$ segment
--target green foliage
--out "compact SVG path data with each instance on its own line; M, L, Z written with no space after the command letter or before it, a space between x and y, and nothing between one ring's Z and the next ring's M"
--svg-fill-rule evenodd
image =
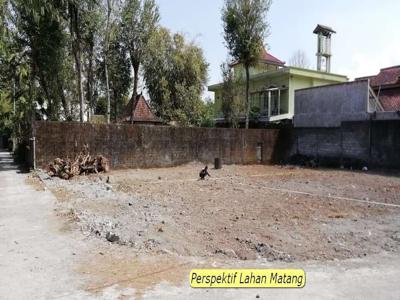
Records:
M85 92L89 113L90 115L94 111L96 106L97 94L96 75L97 61L96 59L99 55L98 51L101 41L100 37L104 36L103 32L104 12L99 0L86 1L86 7L82 10L81 21L82 24L81 29L84 68L86 79L86 88Z
M154 0L127 0L122 12L122 35L124 44L129 53L131 64L134 74L133 98L137 93L138 83L140 67L142 63L144 55L149 49L149 43L152 36L157 28L160 17L158 7Z
M260 115L261 110L260 109L258 106L252 106L250 110L250 119L253 120L257 119Z
M10 100L11 98L7 91L0 91L0 135L1 137L1 133L9 133L12 127L12 123L11 121L13 109Z
M222 18L224 26L224 37L231 56L236 60L242 63L246 66L254 65L259 60L260 51L262 50L264 39L268 32L268 24L265 19L268 11L272 2L271 0L225 0L225 6L222 13Z
M12 128L12 124L11 120L12 116L12 99L13 95L12 84L12 76L9 75L12 74L13 70L10 63L13 58L12 52L10 51L11 41L7 26L7 16L9 13L7 7L8 1L0 0L0 136L4 133L9 133Z
M130 65L128 53L122 42L122 36L115 31L111 38L107 58L109 83L111 102L111 115L112 119L117 120L121 117L124 108L127 103L127 100L132 80L130 72ZM103 62L100 69L103 89L106 89L104 62Z
M183 126L190 126L188 125L200 126L201 122L202 104L201 96L207 79L207 71L208 65L205 61L202 49L197 46L193 43L187 43L182 35L178 34L172 35L166 28L160 28L153 36L150 42L150 46L144 64L144 76L152 104L161 118L167 121L173 121Z
M228 62L221 64L221 70L223 81L222 93L221 102L221 108L224 118L231 127L236 128L238 127L239 116L242 109L239 100L239 89L238 91L239 82L235 79L234 75L233 70Z
M96 104L95 113L97 115L105 115L107 110L107 101L105 97L99 97L99 98Z
M22 52L23 55L27 55L27 59L30 65L31 79L37 79L40 85L36 94L38 98L33 100L39 102L41 110L48 119L57 120L60 118L60 113L62 85L62 73L64 60L65 56L66 38L61 22L59 21L57 11L62 8L57 3L47 2L14 0L13 3L14 12L16 15L16 20L15 25L18 31L17 33L19 38L17 41L22 51L26 48L30 50L26 52Z
M270 7L272 0L225 0L225 5L222 11L222 17L224 29L224 36L227 47L232 58L244 65L246 72L246 129L249 125L250 104L249 97L249 68L257 63L263 46L265 36L268 34L268 24L265 19Z
M27 84L27 80L30 76L30 72L28 56L24 47L17 35L14 27L11 26L13 14L10 10L9 0L0 2L0 9L2 13L0 17L1 23L0 48L0 134L3 133L10 135L13 130L14 137L27 130L25 119L31 116L32 106L28 96L29 85ZM14 102L16 110L14 114ZM24 103L23 107L20 103Z
M107 113L107 90L110 94L111 113L114 120L118 120L128 100L133 80L133 94L136 93L140 70L142 71L153 105L157 109L157 113L168 121L175 121L183 125L208 126L212 124L212 103L204 103L201 98L207 76L207 66L201 49L192 43L187 43L182 35L171 35L168 30L158 28L159 12L155 0L128 0L124 1L74 0L0 0L0 133L11 132L21 142L28 137L31 123L34 119L51 120L78 120L84 116L89 120L92 113ZM109 89L105 83L105 65L108 69Z
M200 124L201 127L213 127L215 126L214 113L215 109L214 108L214 104L210 99L206 99L202 104Z

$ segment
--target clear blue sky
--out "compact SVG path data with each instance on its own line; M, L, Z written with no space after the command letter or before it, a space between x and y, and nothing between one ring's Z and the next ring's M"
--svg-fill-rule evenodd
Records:
M334 1L310 0L297 1L293 0L274 0L268 16L268 20L271 26L271 34L265 41L269 48L271 53L282 60L287 61L296 50L300 49L306 52L308 59L315 67L316 37L312 32L318 23L330 26L338 32L333 37L333 49L332 72L346 75L351 78L375 74L381 68L400 64L400 0L338 0ZM198 45L204 49L206 59L209 64L209 84L217 83L221 80L219 65L227 58L227 50L224 45L221 20L221 10L224 0L157 0L161 14L161 24L175 32L184 33L188 39L195 40Z

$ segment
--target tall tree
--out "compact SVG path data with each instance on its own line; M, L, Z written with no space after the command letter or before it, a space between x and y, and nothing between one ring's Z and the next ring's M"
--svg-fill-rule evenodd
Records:
M102 37L103 8L98 0L87 1L87 8L82 11L82 46L85 75L86 87L85 91L87 107L87 118L90 120L95 107L95 100L94 98L96 86L95 79L96 60L98 53L99 47L97 47Z
M84 108L83 89L82 66L82 59L81 50L82 46L81 29L81 16L82 4L78 1L70 0L68 3L68 10L70 22L70 31L72 42L72 49L75 61L78 94L79 100L79 116L80 122L84 122Z
M151 37L157 27L160 18L158 6L156 4L154 0L127 0L122 12L122 30L125 46L129 52L132 67L134 74L132 99L135 99L137 93L140 67L143 61L144 55L149 49L148 45Z
M222 16L224 31L224 36L227 47L232 58L240 62L244 66L246 74L246 118L245 127L249 128L249 116L250 112L249 89L250 74L249 69L256 64L263 46L264 39L268 33L269 26L266 20L266 16L272 2L271 0L225 0L225 4L222 12Z
M106 111L107 119L107 123L110 123L111 106L110 93L109 81L108 64L108 57L109 45L111 26L111 17L114 1L112 0L106 0L107 13L106 24L105 37L104 64L104 68L106 87L107 113Z
M0 0L0 136L3 134L10 134L12 129L13 103L15 93L10 88L11 86L14 91L15 89L14 81L16 77L12 76L10 79L9 73L13 74L16 73L12 69L9 62L10 62L11 54L9 50L11 42L9 35L7 24L6 16L8 13L7 1L3 0Z
M182 35L178 34L172 35L166 28L160 28L152 37L143 67L146 86L151 99L151 103L156 110L159 116L166 121L174 121L181 125L194 125L198 126L201 122L203 105L201 98L207 79L207 71L208 65L205 60L202 49L195 45L193 42L187 43Z
M116 25L111 36L107 57L108 82L108 86L110 93L110 116L114 121L118 121L118 117L121 116L122 110L126 103L129 95L129 90L131 83L131 72L128 52L121 41L121 35L119 29L118 22ZM106 60L104 60L100 70L103 88L107 90L107 82L105 68L105 64ZM106 98L106 110L107 111L108 102Z
M15 31L14 36L16 44L21 48L21 54L29 56L31 79L32 81L37 79L41 90L38 99L38 103L47 119L58 120L60 116L60 98L63 102L62 74L63 64L65 53L66 38L59 17L62 6L58 3L31 1L27 2L20 0L12 0L13 12L13 27ZM33 82L31 82L32 88L36 88ZM63 101L64 112L66 112L65 105Z

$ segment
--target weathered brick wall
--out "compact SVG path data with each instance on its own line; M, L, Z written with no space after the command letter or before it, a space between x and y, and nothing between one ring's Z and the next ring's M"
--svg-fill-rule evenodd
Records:
M370 152L372 159L372 163L376 165L381 165L385 167L389 167L400 168L400 120L396 121L380 121L374 122L371 132L371 138L372 144Z
M82 149L85 144L89 145L91 153L104 155L110 159L113 168L142 168L174 166L196 160L211 164L219 156L224 164L248 164L257 163L257 146L262 145L262 163L267 164L271 163L275 154L274 150L279 131L272 129L252 129L246 130L242 129L206 128L178 128L162 126L118 125L95 124L67 122L34 122L33 127L33 134L36 139L36 166L42 168L57 157L72 158Z
M291 144L290 151L286 155L287 160L295 155L307 156L327 165L366 166L381 168L400 168L400 120L386 121L380 121L342 122L341 127L333 128L295 128L290 131L290 136ZM282 136L278 140L287 138Z

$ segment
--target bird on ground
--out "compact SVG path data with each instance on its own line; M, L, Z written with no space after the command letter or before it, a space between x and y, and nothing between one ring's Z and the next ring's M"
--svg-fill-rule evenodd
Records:
M205 168L201 170L199 174L200 178L200 180L204 180L206 176L207 176L211 177L209 173L208 172L208 166L205 166Z

